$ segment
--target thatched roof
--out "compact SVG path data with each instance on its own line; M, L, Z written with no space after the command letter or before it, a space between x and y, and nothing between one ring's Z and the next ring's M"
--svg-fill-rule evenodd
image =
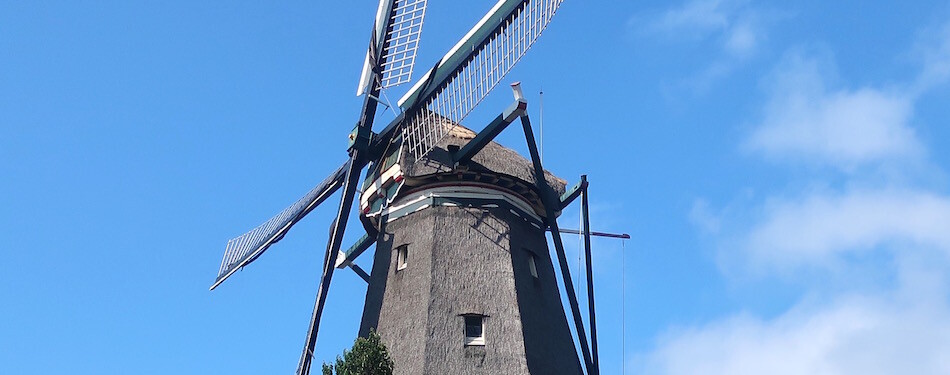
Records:
M462 146L475 137L476 133L461 125L454 124L445 119L443 126L449 128L446 136L438 143L436 147L421 159L411 163L412 158L404 148L402 158L407 162L403 163L404 172L406 176L415 178L454 172L452 156L447 149L449 145ZM525 182L532 187L536 184L532 162L515 151L492 141L475 155L470 162L458 168L466 168L470 171L483 172L506 175ZM545 178L548 184L559 194L563 194L566 187L566 181L545 170Z

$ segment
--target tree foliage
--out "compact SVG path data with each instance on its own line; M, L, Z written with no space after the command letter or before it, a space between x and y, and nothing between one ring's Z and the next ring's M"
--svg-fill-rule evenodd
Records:
M380 337L375 331L371 331L368 337L360 337L356 339L351 350L344 350L343 356L337 356L335 365L323 364L322 371L323 375L333 375L335 370L335 375L391 375L393 372L394 362L390 357L386 346L380 341Z

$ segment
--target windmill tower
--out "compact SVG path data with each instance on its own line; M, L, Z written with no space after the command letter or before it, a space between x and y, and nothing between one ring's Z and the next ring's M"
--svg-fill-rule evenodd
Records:
M336 191L342 190L340 205L332 224L314 309L297 374L309 374L328 290L336 268L350 268L369 283L360 334L376 329L392 351L398 374L504 373L509 374L599 374L588 243L588 272L590 347L570 275L556 218L562 209L580 195L586 198L586 179L565 193L565 182L543 170L527 113L527 102L515 84L515 101L477 134L457 124L486 97L533 44L550 21L562 0L499 0L463 38L399 100L400 114L379 131L372 130L381 90L410 81L426 5L426 0L380 0L357 93L364 98L357 126L350 132L347 161L298 201L255 229L229 241L212 289L257 258L306 215ZM522 122L531 161L491 141L517 118ZM562 304L544 231L550 231L583 363L583 372ZM343 235L358 189L360 218L366 234L345 251L341 251ZM376 244L371 275L352 261Z
M531 162L511 150L491 142L465 163L456 163L450 150L462 147L477 136L473 131L446 122L443 126L452 127L447 136L425 157L415 161L404 148L391 168L400 170L404 185L387 207L363 216L364 220L380 228L361 326L361 335L367 335L369 329L376 329L387 345L400 374L582 374L561 301L544 231L544 211ZM545 178L555 191L563 193L565 182L548 173ZM369 200L361 203L368 208Z

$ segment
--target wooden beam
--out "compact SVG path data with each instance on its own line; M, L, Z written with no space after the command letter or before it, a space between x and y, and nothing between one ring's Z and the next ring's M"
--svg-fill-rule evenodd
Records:
M532 161L535 174L536 185L541 193L546 216L545 223L550 229L555 247L563 282L573 318L575 328L588 375L599 375L592 359L584 326L570 274L570 271L555 215L555 208L560 206L557 196L551 187L547 184L533 132L527 115L522 115L521 120Z
M589 213L587 188L585 187L582 193L581 209L583 218L584 246L586 266L587 288L588 296L589 318L591 341L591 347L594 373L599 373L599 367L598 350L594 292L592 263L591 256L591 250ZM586 175L581 175L582 182L586 183Z
M472 139L452 155L453 160L457 165L467 163L476 154L489 143L514 120L525 113L527 103L522 100L517 100L499 115Z

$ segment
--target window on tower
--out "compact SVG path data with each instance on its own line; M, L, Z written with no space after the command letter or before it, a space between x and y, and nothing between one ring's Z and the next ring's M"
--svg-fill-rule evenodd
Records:
M397 266L396 270L398 271L406 268L408 259L408 245L402 245L396 248L396 253L397 251L396 258Z
M471 314L469 315L464 315L464 321L465 343L466 346L485 346L484 327L485 315Z
M537 279L539 276L538 277L537 264L537 255L530 251L527 251L528 255L527 259L529 271L532 276Z

